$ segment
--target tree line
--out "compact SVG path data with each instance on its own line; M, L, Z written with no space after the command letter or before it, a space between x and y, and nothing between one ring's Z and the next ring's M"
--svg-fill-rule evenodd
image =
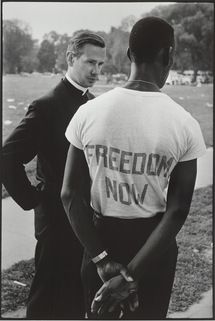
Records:
M176 55L173 69L183 71L191 68L197 74L197 70L213 70L213 3L175 3L177 4L159 6L155 8L148 13L141 16L142 17L151 15L160 17L165 19L174 27L176 43ZM33 39L30 27L23 22L18 20L3 20L3 73L10 73L31 72L35 71L42 72L62 72L66 70L67 66L65 56L68 43L70 36L66 33L61 35L55 31L51 31L44 35L42 42L39 44L37 40ZM107 59L102 72L108 74L121 73L129 74L130 64L126 54L128 46L129 33L133 25L138 20L135 16L131 15L122 20L119 27L111 27L109 32L100 31L96 32L103 37L107 45ZM78 29L73 35L79 31Z

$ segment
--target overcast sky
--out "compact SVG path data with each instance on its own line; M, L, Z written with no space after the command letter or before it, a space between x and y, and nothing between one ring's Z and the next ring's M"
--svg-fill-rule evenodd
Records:
M19 19L31 25L33 38L41 40L44 34L54 30L60 34L67 33L68 35L72 35L74 31L81 29L89 29L93 31L104 31L109 32L111 26L119 27L122 19L132 14L137 18L140 18L142 13L148 12L156 6L170 4L172 3L160 2L92 2L3 2L3 19Z

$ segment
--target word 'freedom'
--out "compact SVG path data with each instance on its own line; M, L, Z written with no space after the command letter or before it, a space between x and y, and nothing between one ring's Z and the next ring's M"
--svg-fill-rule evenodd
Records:
M168 159L165 155L160 155L156 153L149 153L124 151L114 147L110 147L103 145L87 145L85 148L85 152L89 166L93 166L92 161L97 166L103 166L113 171L117 171L129 175L144 175L158 176L162 174L165 178L167 176L172 164L174 158L172 157ZM139 205L143 204L149 185L147 184L143 184L142 189L138 190L134 183L129 185L128 180L120 182L105 175L105 188L107 199L111 199L122 204L127 205L134 203Z
M150 175L159 176L163 169L163 176L166 177L169 171L172 164L174 158L172 157L168 159L165 155L162 156L156 153L152 153L148 154L141 152L135 153L128 151L124 151L114 147L108 147L104 145L86 145L86 154L89 165L94 155L95 155L97 165L102 164L99 162L103 162L103 166L110 169L114 171L118 171L125 174L133 174L140 175L144 174Z

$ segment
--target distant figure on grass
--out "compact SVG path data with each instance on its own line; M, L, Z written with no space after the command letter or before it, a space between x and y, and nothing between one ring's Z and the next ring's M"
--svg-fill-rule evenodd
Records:
M87 313L89 319L116 319L120 317L124 319L165 319L167 312L174 278L177 256L176 236L183 225L188 215L196 178L197 158L204 154L206 150L199 124L188 112L160 90L164 85L173 62L174 42L174 30L168 23L161 19L153 17L148 17L137 21L130 34L128 56L131 62L131 71L129 79L123 88L116 88L100 96L80 107L67 128L66 136L71 144L68 153L62 191L62 198L65 209L75 232L85 248L85 253L82 273ZM86 173L88 166L91 180L91 208L81 191L85 189L81 179L84 167ZM117 262L127 267L132 277L128 283L119 273L110 279L109 271L113 271ZM94 221L90 218L94 213Z
M84 32L76 34L71 40L67 52L68 69L66 75L55 88L46 95L32 102L25 117L5 142L2 151L2 169L3 183L11 196L25 210L35 209L35 234L37 241L35 257L35 275L33 279L27 306L27 319L83 319L85 314L83 292L81 284L80 272L83 250L70 225L62 204L60 196L66 158L69 144L65 137L65 131L69 122L79 107L90 99L94 97L87 89L95 83L105 59L105 44L103 39L94 33ZM35 187L31 185L26 175L24 165L32 160L37 155L37 177L39 184Z

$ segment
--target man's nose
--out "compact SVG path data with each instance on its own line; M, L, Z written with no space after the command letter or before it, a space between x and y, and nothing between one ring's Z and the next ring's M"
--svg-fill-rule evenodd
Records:
M97 75L99 74L100 70L100 68L98 64L95 64L92 70L92 74Z

